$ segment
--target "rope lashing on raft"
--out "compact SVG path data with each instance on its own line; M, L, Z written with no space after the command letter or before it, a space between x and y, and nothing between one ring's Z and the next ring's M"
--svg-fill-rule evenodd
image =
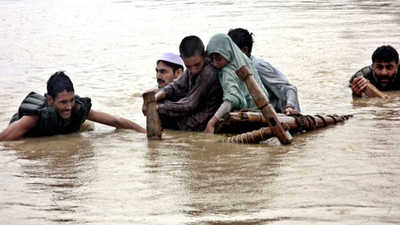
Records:
M314 115L319 118L323 121L324 125L323 127L324 127L328 126L326 121L323 116L319 115ZM336 124L336 123L335 122L335 124Z
M353 116L351 115L346 115L342 116L336 115L326 115L328 116L315 115L315 116L296 114L285 116L286 117L280 117L283 122L282 123L285 130L288 130L292 133L300 133L313 130L346 121ZM222 142L235 143L258 143L266 140L275 136L269 127L264 127L256 130L233 136L223 140Z
M268 128L270 127L265 127L258 130L253 131L237 135L236 135L232 137L228 137L228 138L223 140L223 142L234 143L258 143L262 141L264 141L272 137L273 137L272 131Z

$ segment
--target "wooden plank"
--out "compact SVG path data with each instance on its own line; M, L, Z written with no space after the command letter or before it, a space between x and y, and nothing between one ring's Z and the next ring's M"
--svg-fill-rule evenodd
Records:
M364 92L368 97L375 98L375 97L380 98L388 98L388 96L383 93L379 90L373 85L370 83L368 83L364 91Z
M244 81L255 103L260 110L263 115L268 119L267 122L273 134L277 137L281 144L290 144L293 139L289 132L286 132L278 118L276 113L273 107L270 103L269 100L262 91L260 87L255 80L250 69L246 66L243 66L236 71L237 75Z
M155 93L156 92L150 91L152 92L147 92L143 94L144 103L146 107L146 127L147 135L148 139L155 140L161 140L162 133L161 128L161 123L156 106Z

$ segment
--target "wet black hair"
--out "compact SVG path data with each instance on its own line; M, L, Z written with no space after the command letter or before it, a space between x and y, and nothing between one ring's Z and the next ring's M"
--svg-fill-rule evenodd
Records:
M181 42L179 48L180 54L182 58L187 58L195 56L204 56L205 48L205 47L203 43L199 37L192 35L184 38Z
M230 36L234 43L241 49L242 49L247 46L248 50L248 53L251 54L252 48L254 42L253 37L253 33L251 33L247 30L242 28L237 28L235 29L230 29L228 32L228 36Z
M182 69L183 72L184 68L182 65L177 64L167 61L162 60L158 60L157 62L157 66L160 62L162 63L171 68L172 68L174 74L178 69Z
M372 55L372 62L390 62L394 60L396 64L399 62L399 57L398 53L392 46L388 45L382 45L376 49Z
M55 73L48 79L47 84L47 95L51 96L54 100L55 100L58 94L64 91L71 92L75 91L74 90L73 84L69 77L63 72L65 71L59 71Z

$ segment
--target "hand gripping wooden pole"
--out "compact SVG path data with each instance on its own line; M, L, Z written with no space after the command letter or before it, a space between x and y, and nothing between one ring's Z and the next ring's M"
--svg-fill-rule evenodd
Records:
M147 135L148 139L155 140L161 140L161 133L162 135L161 128L161 123L156 106L155 93L156 92L147 92L143 94L144 103L146 107L146 125Z
M261 111L262 115L266 117L268 120L267 122L273 134L277 137L281 144L290 144L293 139L289 132L286 132L282 124L281 124L273 107L255 80L250 69L246 66L243 66L236 71L237 75L244 81L254 101L257 106Z

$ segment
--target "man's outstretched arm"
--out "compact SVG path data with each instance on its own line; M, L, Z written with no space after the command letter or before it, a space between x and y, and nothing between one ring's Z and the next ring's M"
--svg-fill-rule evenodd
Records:
M118 128L127 129L133 129L137 131L142 133L146 133L146 131L144 128L130 120L121 117L117 117L103 112L96 111L92 109L89 112L87 119L92 121L111 126Z
M15 140L20 138L27 132L34 127L35 127L38 121L38 117L36 116L23 116L21 119L15 122L8 127L0 133L0 141L2 141Z

